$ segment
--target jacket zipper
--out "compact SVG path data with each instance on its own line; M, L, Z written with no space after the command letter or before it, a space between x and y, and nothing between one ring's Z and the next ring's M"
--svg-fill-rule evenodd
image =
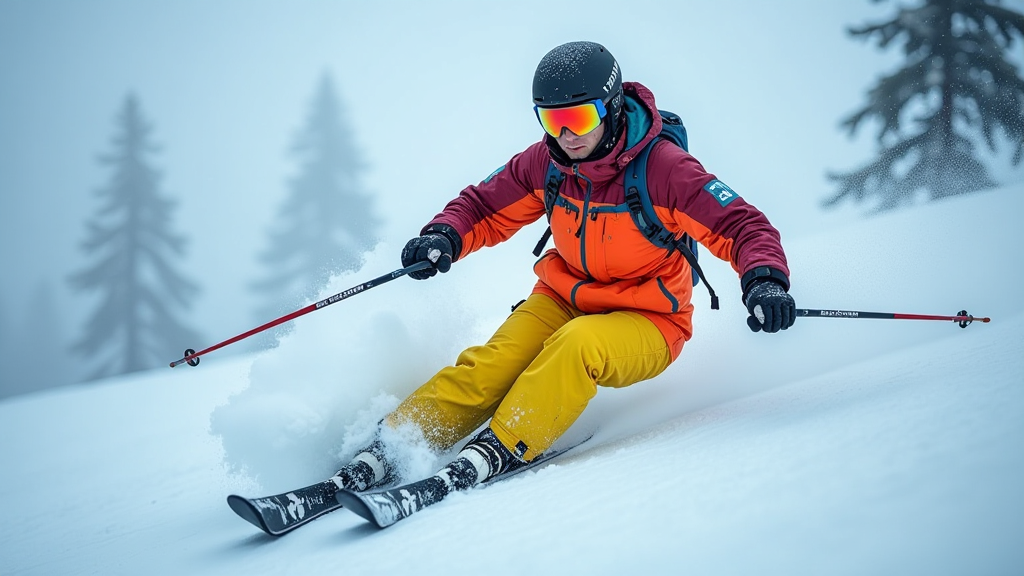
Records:
M578 164L573 164L573 175L582 180L586 183L586 188L580 222L580 226L575 235L580 239L580 249L581 265L588 278L592 277L587 267L586 252L586 239L585 230L588 219L589 203L592 190L592 182L584 175L580 173Z

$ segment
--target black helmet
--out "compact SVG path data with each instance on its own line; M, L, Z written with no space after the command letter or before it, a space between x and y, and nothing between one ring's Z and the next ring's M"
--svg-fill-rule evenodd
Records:
M605 153L614 145L621 127L620 112L623 104L621 71L616 60L605 47L597 43L585 41L575 41L558 46L547 53L538 64L533 81L533 102L540 107L560 107L600 99L605 105L609 126L599 151Z
M559 107L599 99L607 104L621 89L621 76L619 67L615 59L608 50L598 43L579 41L561 45L553 49L542 58L536 70L533 83L533 98L535 105L543 107Z

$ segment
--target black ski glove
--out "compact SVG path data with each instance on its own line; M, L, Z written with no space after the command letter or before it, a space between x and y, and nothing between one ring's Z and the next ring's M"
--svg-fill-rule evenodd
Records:
M750 315L747 319L747 324L754 333L763 330L768 333L773 333L787 329L794 324L796 316L795 301L782 284L770 279L761 279L755 281L748 290L744 300Z
M402 251L401 257L403 266L407 267L418 262L428 261L432 263L433 267L410 273L409 276L415 279L420 280L431 278L439 271L445 273L450 269L453 258L453 249L451 241L443 234L431 232L409 240Z

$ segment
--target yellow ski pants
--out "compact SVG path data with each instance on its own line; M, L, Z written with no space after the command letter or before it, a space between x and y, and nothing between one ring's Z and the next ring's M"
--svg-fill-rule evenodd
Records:
M503 445L527 462L551 446L571 426L596 394L597 386L624 387L660 374L671 362L671 353L661 332L645 316L625 310L601 314L585 314L563 302L535 293L517 307L486 344L469 348L460 354L455 365L446 367L404 400L385 421L392 428L410 422L421 428L427 440L438 449L449 449L492 417L490 426Z

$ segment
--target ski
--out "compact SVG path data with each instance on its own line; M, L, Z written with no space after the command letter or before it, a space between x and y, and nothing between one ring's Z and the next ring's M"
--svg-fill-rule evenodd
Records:
M436 475L422 480L380 491L359 493L346 490L336 490L335 497L338 503L380 528L385 528L427 507L443 500L450 493L444 480ZM518 474L541 465L577 447L590 439L592 435L563 448L550 450L540 455L530 462L522 466L498 475L484 482L484 486L506 480Z
M334 481L328 480L313 485L276 495L256 498L247 498L236 495L228 495L227 503L236 514L271 536L280 536L341 507L334 496L338 488Z

